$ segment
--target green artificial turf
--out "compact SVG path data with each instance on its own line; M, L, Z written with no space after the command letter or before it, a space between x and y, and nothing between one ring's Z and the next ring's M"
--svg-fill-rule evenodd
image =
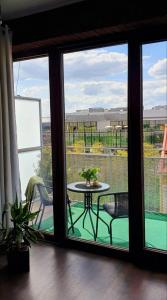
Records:
M167 250L167 215L158 213L150 212L145 212L145 228L146 246L164 250ZM124 248L129 246L128 233L128 218L124 218L120 219L113 220L112 230L113 234L113 245ZM70 229L69 235L74 237L83 239L88 240L94 240L93 233L89 217L88 213L85 222L85 229L82 225L83 217L74 225L75 231L74 235ZM110 243L110 239L108 231L107 226L99 220L99 226L97 242L108 244ZM78 216L83 212L83 203L76 203L71 206L72 212L72 216L74 222ZM53 232L53 217L49 217L49 218L42 221L40 229L49 232ZM109 224L111 218L105 211L100 211L100 215L102 219L103 219ZM93 221L95 227L96 221L96 216L92 215ZM96 205L93 206L96 213Z

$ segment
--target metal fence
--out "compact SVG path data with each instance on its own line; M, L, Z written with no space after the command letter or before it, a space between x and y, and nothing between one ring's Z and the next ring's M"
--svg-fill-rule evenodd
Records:
M94 131L90 132L86 131L73 132L67 131L65 133L66 146L71 146L79 142L83 142L84 146L87 147L92 147L95 143L99 143L103 145L103 147L116 148L127 148L128 146L128 130L126 129L119 129L121 130L103 131L105 132L99 131ZM153 145L157 147L162 147L163 138L164 134L164 130L146 129L143 132L143 139L145 143L148 143ZM50 145L51 143L51 136L50 138L51 133L50 130L47 130L43 131L43 144L46 145Z
M100 143L104 145L103 146L109 147L122 148L127 147L128 143L128 134L127 130L114 130L116 131L108 132L103 132L99 131L85 132L87 131L74 133L70 132L65 132L66 144L68 146L72 145L80 141L83 141L85 147L89 147L96 143Z
M122 129L118 130L115 130L106 132L98 131L86 132L86 131L74 133L65 131L66 145L70 146L80 141L83 141L85 147L89 147L96 143L100 143L104 145L103 146L107 147L120 148L126 148L128 145L128 133L127 129ZM161 146L162 144L164 132L163 130L158 130L158 131L147 129L148 130L144 130L143 135L144 142L147 143L157 146Z

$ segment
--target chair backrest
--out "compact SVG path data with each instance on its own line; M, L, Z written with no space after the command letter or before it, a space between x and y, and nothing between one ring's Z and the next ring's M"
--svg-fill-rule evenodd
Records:
M49 196L46 188L43 184L39 183L37 184L36 185L37 189L39 193L40 199L41 202L45 205L47 205L48 204L50 200L49 201Z
M70 204L71 202L70 198L69 197L68 192L66 195L67 204Z
M114 194L115 200L115 215L120 216L128 216L128 192L119 192L121 193L116 193Z
M49 196L46 186L40 183L38 183L36 184L37 190L38 192L40 197L40 201L45 205L51 204L52 203L49 197ZM67 204L70 204L71 201L67 193Z
M37 186L38 183L40 183L44 185L43 179L41 177L37 176L33 176L29 179L25 192L26 200L29 204L29 210L33 209L32 208L33 202L36 200L37 196L37 191L38 193L39 194Z

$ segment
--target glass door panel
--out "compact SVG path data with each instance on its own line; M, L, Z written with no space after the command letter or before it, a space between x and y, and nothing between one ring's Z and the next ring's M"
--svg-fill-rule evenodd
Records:
M51 153L52 149L51 144L50 107L49 84L48 60L47 56L42 58L32 59L16 62L14 64L15 97L16 119L18 147L19 159L20 177L22 196L22 200L25 201L26 197L25 195L27 186L31 177L32 183L35 186L31 210L36 210L40 209L40 212L34 226L42 230L52 234L54 230L53 221L53 208L52 185L52 168Z
M126 44L116 46L100 48L97 49L64 54L64 79L65 101L65 127L66 149L67 193L70 200L67 208L68 214L68 236L72 237L96 242L117 247L128 248L129 243L128 224L128 167L127 163L128 151L127 97L127 77L128 49ZM107 193L113 193L112 195L97 197Z
M167 250L167 41L163 42L147 44L143 45L143 137L144 143L143 147L144 151L144 188L145 210L145 246L162 250Z

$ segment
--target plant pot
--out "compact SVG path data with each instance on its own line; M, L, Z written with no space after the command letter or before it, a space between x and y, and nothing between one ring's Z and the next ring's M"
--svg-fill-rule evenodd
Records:
M95 187L99 187L99 182L96 180L94 180L92 186Z
M86 186L86 187L90 187L91 185L91 184L90 180L86 180L86 184L85 182Z
M29 257L29 248L25 245L19 249L14 248L14 249L8 251L7 254L7 258L9 271L13 273L24 272L28 272L30 268Z

